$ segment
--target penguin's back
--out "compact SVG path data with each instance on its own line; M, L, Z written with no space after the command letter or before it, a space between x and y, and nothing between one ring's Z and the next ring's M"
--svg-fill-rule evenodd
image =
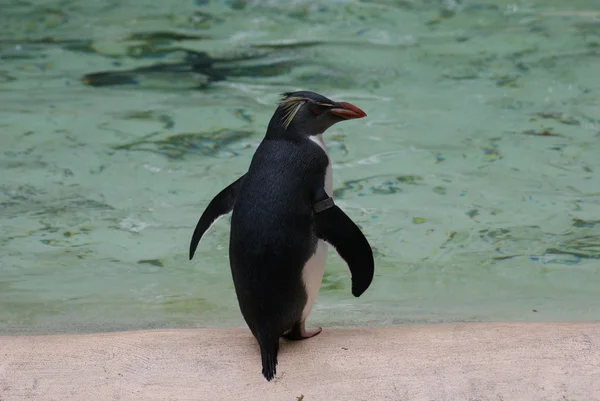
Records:
M267 321L281 326L274 331L288 330L299 317L306 302L306 293L302 281L302 271L306 262L314 252L318 241L313 227L311 194L317 185L323 185L328 159L325 153L309 139L299 141L279 140L264 140L257 149L235 203L231 220L230 259L233 278L242 313L253 332Z

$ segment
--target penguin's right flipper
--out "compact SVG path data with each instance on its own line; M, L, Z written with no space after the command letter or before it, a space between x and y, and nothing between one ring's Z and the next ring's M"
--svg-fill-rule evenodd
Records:
M334 247L338 253L346 262L350 270L352 279L352 294L357 298L367 290L371 283L374 275L374 264L373 253L370 245L358 226L334 203L332 198L328 197L323 188L317 192L313 206L314 214L314 219L319 236Z
M201 216L193 233L190 245L189 254L189 259L191 260L203 235L219 217L230 212L233 208L239 191L241 187L245 175L244 175L225 188L213 198Z

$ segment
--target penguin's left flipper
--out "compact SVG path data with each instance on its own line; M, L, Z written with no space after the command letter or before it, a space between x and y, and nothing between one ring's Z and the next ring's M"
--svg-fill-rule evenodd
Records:
M313 206L314 218L319 237L333 246L347 264L351 273L352 283L352 294L357 298L367 290L371 283L374 275L374 261L371 246L357 225L334 203L332 198L328 197L323 189L318 189Z
M190 245L189 254L189 259L191 260L203 235L218 218L223 215L229 213L233 209L237 195L241 187L245 175L244 175L225 188L213 198L201 216L193 233Z

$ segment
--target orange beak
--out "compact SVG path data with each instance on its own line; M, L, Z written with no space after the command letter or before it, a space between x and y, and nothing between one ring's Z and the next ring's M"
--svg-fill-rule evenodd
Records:
M354 119L366 117L367 114L361 109L349 103L345 102L338 102L334 105L337 106L329 110L332 114L336 115L345 119Z

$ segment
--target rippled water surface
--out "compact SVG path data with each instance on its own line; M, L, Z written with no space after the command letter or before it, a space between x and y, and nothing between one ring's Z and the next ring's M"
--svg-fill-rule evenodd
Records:
M325 134L334 165L334 187L338 204L362 227L376 253L376 278L362 298L352 298L347 268L333 251L310 324L334 325L493 320L600 320L600 5L597 0L472 1L468 0L228 1L38 1L0 0L0 171L0 333L72 332L157 327L243 326L229 271L227 250L229 218L220 219L202 241L196 259L187 261L187 246L196 221L214 194L245 172L281 91L307 89L360 106L369 117L335 126Z

